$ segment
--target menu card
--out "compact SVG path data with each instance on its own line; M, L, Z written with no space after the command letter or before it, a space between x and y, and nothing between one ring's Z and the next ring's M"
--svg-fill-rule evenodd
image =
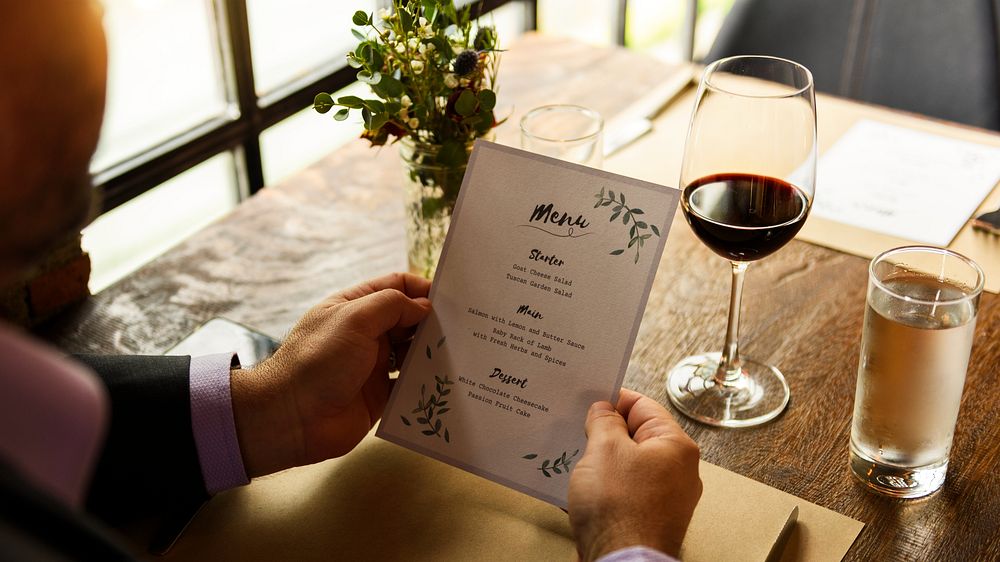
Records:
M845 133L820 159L817 171L817 192L812 212L815 216L909 240L941 246L948 245L1000 179L1000 148L964 141L870 120L861 120Z
M417 330L377 433L380 437L565 508L570 474L586 445L584 422L589 405L598 400L615 400L623 379L649 292L679 198L676 190L483 141L476 141L431 291L433 311Z

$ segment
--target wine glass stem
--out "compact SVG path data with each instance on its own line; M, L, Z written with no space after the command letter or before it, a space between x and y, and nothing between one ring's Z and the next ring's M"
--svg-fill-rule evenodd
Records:
M741 374L741 364L738 348L738 338L742 295L745 273L749 264L745 262L732 261L732 285L725 344L723 348L719 365L715 375L715 381L719 384L725 386L735 386Z

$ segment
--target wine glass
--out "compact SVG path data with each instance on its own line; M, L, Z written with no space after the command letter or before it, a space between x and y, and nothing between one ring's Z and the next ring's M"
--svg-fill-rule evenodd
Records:
M685 218L698 238L716 253L732 262L732 287L727 330L723 350L687 357L671 369L667 381L669 399L682 413L701 422L722 427L746 427L762 424L782 413L790 397L788 384L778 368L739 356L738 344L741 298L745 272L750 262L766 257L786 244L800 230L811 208L814 193L817 150L814 87L810 71L796 62L765 56L736 56L715 61L704 70L687 136L680 179L683 190L681 202Z

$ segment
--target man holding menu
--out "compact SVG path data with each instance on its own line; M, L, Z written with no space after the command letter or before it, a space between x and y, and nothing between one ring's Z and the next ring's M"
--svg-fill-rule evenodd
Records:
M131 559L87 512L110 518L177 507L265 474L346 454L363 438L381 415L389 395L388 358L394 342L405 341L431 310L426 279L394 274L333 295L306 313L273 357L251 371L230 370L231 354L202 358L88 358L89 369L11 327L0 324L0 547L0 559ZM77 231L89 207L88 162L96 145L104 102L106 51L97 2L11 2L0 21L0 210L0 287L20 277L54 244ZM623 389L616 408L604 401L593 404L586 418L587 447L571 474L568 496L569 515L581 557L586 560L666 560L676 555L701 491L697 448L659 403Z

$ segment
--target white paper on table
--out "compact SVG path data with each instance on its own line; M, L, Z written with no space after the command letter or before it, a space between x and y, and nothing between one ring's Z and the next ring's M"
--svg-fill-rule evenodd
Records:
M830 220L918 242L947 247L1000 179L1000 148L948 138L933 134L863 119L850 128L823 156L818 163L816 199L811 214Z

